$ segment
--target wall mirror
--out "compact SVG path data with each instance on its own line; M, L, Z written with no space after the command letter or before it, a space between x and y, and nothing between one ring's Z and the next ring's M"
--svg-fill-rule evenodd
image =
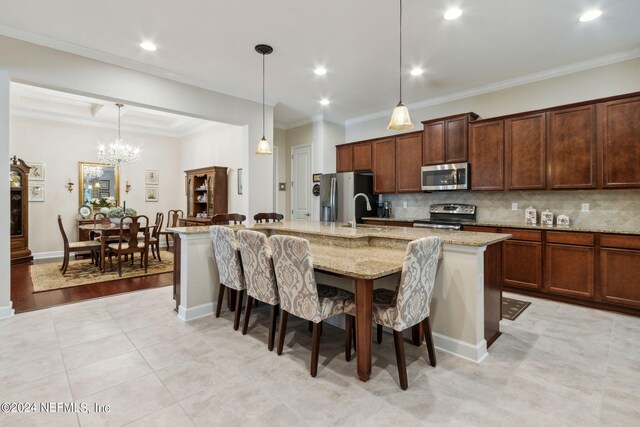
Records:
M118 167L102 163L86 162L79 162L79 205L96 205L95 201L102 198L115 197L115 206L119 205L119 171Z

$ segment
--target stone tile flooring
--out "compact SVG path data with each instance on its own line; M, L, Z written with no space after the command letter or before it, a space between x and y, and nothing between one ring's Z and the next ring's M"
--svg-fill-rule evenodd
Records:
M25 403L68 402L84 403L91 413L0 413L0 425L151 425L228 425L302 426L307 425L432 425L541 426L640 425L640 318L515 295L534 303L515 321L501 321L502 335L480 365L439 351L437 368L428 365L425 348L405 344L410 389L399 390L392 336L386 333L382 345L374 344L373 375L367 384L356 380L355 361L344 361L342 331L326 324L321 340L318 378L309 377L310 337L306 322L290 320L284 354L280 357L266 348L268 310L264 305L255 309L247 337L232 329L229 312L218 319L207 317L183 325L175 316L170 286L26 313L0 321L0 401ZM94 404L110 406L109 412L94 412Z

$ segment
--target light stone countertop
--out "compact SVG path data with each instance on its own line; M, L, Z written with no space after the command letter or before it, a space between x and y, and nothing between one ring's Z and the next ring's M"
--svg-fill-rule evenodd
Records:
M330 246L323 244L314 244L310 244L313 261L314 269L346 276L353 278L368 279L376 279L400 272L402 271L405 250L370 246L353 248Z

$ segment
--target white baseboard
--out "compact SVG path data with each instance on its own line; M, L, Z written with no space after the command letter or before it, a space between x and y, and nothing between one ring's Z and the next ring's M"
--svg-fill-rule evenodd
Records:
M179 306L178 314L178 318L184 321L189 321L193 320L210 315L214 313L214 303L207 303L187 309L182 305Z
M54 251L50 252L47 252L33 253L33 258L37 260L41 259L58 258L62 258L64 255L64 251Z
M0 306L0 319L6 319L14 316L15 313L13 308L12 307L12 302L10 302L9 305L5 306Z
M487 355L487 345L486 340L483 339L480 343L475 346L471 344L446 336L434 332L432 333L435 347L439 349L470 360L476 362L481 362Z

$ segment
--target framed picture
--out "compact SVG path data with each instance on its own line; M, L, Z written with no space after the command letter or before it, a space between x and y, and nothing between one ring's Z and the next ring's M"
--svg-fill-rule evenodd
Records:
M99 197L102 198L110 197L111 195L109 191L100 191L99 193Z
M45 202L45 191L44 184L38 184L40 183L32 184L30 182L29 187L28 202Z
M28 164L31 168L29 172L29 181L45 181L45 164L37 162L30 162L26 164Z
M159 172L156 170L147 170L145 173L145 184L150 185L158 185L159 183Z
M243 187L242 185L243 171L241 167L237 172L237 184L238 194L241 195L243 194Z
M313 174L312 177L314 183L316 182L320 182L321 175L323 174L319 173L316 173L318 174Z
M110 181L108 180L100 180L99 182L100 186L99 189L101 190L110 190ZM100 192L102 198L102 191L101 193ZM108 191L106 192L109 193Z
M159 196L159 188L157 187L146 187L145 190L145 201L148 202L158 202Z

